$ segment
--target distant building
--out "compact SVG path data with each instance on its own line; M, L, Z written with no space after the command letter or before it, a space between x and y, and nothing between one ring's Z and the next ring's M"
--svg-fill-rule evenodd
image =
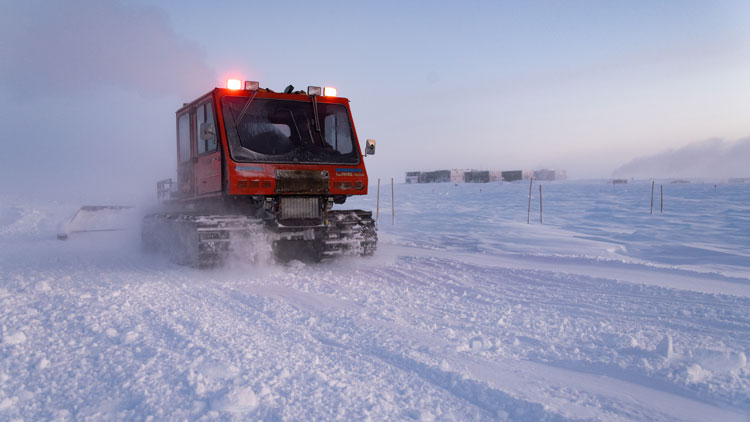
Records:
M534 173L534 179L542 181L550 181L555 180L555 171L553 170L546 169L543 169L539 170L535 170Z
M501 177L503 181L512 182L512 181L521 180L523 179L523 172L520 170L516 170L514 171L502 171L501 173Z
M434 183L451 182L451 170L436 170L438 171L424 172L419 173L419 183Z
M467 183L488 183L490 180L490 171L469 171L464 173L464 181Z
M628 180L626 179L613 179L612 182L614 184L627 184L628 182Z
M557 171L553 169L542 169L538 170L534 170L533 175L534 179L542 181L546 181L563 180L567 178L566 172L562 170Z
M419 178L420 172L407 172L406 175L406 180L405 180L407 184L418 183L419 183Z
M500 180L510 182L524 179L528 179L532 177L539 180L562 180L566 178L566 171L544 169L535 171L530 170L498 171L453 169L451 170L440 170L424 172L414 171L406 172L405 182L409 184L420 183L441 183L445 182L458 183L486 183Z

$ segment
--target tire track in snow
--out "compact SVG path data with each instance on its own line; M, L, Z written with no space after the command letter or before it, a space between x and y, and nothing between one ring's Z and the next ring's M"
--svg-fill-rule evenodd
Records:
M454 286L457 293L473 292L495 302L503 302L548 305L559 309L568 315L584 315L603 318L612 317L614 309L618 311L617 317L623 319L636 319L664 326L664 316L669 316L668 326L673 329L716 335L730 334L738 331L750 331L750 322L745 311L750 309L750 300L731 296L701 294L693 292L668 293L661 288L585 276L575 277L547 271L525 271L510 269L478 267L466 264L449 262L432 269L424 265L409 271L409 277L415 279L439 279ZM716 312L697 319L684 317L687 307L707 308ZM473 274L468 281L451 274Z
M741 417L736 413L675 396L672 392L656 390L606 376L593 377L572 371L559 370L537 363L512 360L488 361L482 357L457 353L441 346L444 341L410 327L405 327L389 322L353 319L348 322L332 321L317 335L320 341L335 349L354 350L366 357L379 359L389 365L413 374L463 400L483 410L490 417L517 421L558 420L586 420L603 418L624 421L649 419L661 421L700 420L701 416L694 418L684 411L680 416L679 409L665 411L654 406L660 399L669 402L681 402L688 408L723 416L723 420L737 420ZM430 354L442 356L444 360L441 364L430 363L411 356L428 347L432 349ZM571 415L565 416L548 410L538 403L563 402ZM509 395L503 388L525 395L534 390L541 381L547 392L530 394L537 402ZM347 342L335 341L342 333L331 336L327 329L351 326L347 331L351 340ZM611 392L627 390L632 399L626 401ZM586 397L589 407L574 404L576 400ZM608 410L603 414L591 411L590 406ZM550 370L559 374L550 379ZM648 403L652 407L644 407Z
M457 398L479 408L488 417L494 419L517 421L553 421L560 422L578 420L568 418L546 411L541 404L518 399L498 389L493 388L483 383L452 372L445 371L410 358L373 343L354 346L333 341L323 337L318 337L319 341L335 349L354 350L362 356L377 359L388 365L399 369L406 373L418 377Z
M399 282L385 288L395 290L386 300L391 302L390 306L403 309L401 313L406 319L395 321L409 323L415 327L422 327L426 324L440 325L444 317L451 315L456 332L466 323L470 327L479 327L484 336L496 336L503 339L524 338L528 331L539 340L539 344L517 350L512 347L499 350L500 355L508 353L553 364L572 351L564 348L578 346L581 340L594 342L589 349L585 349L581 366L591 368L590 373L601 373L630 382L634 381L642 385L661 385L667 392L711 403L739 405L731 399L708 395L664 379L664 375L645 373L633 376L631 372L640 373L636 366L625 370L607 362L614 357L632 359L636 362L643 357L663 363L662 358L651 349L664 333L672 331L689 343L706 335L716 339L717 331L713 329L713 318L706 317L707 326L695 336L693 324L674 325L663 316L670 315L678 320L687 318L679 312L683 303L696 303L711 309L724 310L724 300L740 305L731 313L747 326L742 320L743 308L748 309L745 298L719 297L684 291L687 299L674 304L658 293L663 292L661 288L583 277L580 288L575 285L579 280L566 276L549 284L555 289L541 287L533 281L556 275L545 272L520 272L521 278L514 269L509 278L496 277L497 268L479 268L469 265L437 262L433 260L407 260L408 264L374 271L373 278L379 280L391 278ZM573 318L581 319L576 325L583 325L582 338L566 339L571 331L567 328L558 333L543 330L551 328L556 331L554 317L561 314L571 318L569 309L547 311L542 307L529 314L531 322L541 322L543 331L533 325L526 325L511 321L498 328L494 316L499 314L490 309L472 320L462 318L473 313L443 305L451 294L468 291L480 292L488 301L471 301L472 306L499 307L512 302L536 304L552 297L558 298L545 303L553 307L560 303L570 306L578 301L583 294L601 296L615 303L631 303L637 312L621 313L616 307L606 314L604 305L596 315L585 312L572 313ZM607 335L634 330L657 335L651 338L639 337L639 343L633 351L607 344ZM426 302L408 291L416 285L431 288L432 300ZM640 327L640 321L644 314L652 314L654 326ZM510 291L504 288L509 284L523 293L510 292L510 298L500 299ZM558 292L571 284L575 286L566 295ZM467 288L464 282L474 282L480 289ZM465 280L455 274L474 274ZM643 289L655 291L656 295L646 295ZM532 295L525 300L518 301L519 296ZM501 294L494 292L489 288L503 289ZM735 345L741 350L746 341ZM426 280L440 280L443 284L430 282ZM708 344L714 341L709 338L702 340ZM604 327L600 324L602 319L606 321ZM458 268L445 269L445 265ZM599 364L595 360L605 358ZM503 333L510 328L511 334ZM543 351L549 348L553 353ZM557 352L562 347L564 353ZM442 299L436 302L435 297Z

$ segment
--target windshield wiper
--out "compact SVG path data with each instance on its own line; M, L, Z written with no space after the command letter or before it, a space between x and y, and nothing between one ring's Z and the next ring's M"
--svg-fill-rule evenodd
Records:
M312 101L314 116L315 129L321 137L322 144L324 147L327 143L324 136L323 132L321 130L318 111L317 102L317 95L312 95Z
M233 122L236 127L237 123L237 122L241 121L244 116L246 113L251 103L257 94L258 90L254 91L253 90L253 95L252 95L244 106L239 115L236 119L233 119Z
M294 114L291 109L286 109L281 111L283 111L288 112L295 130L300 141L300 142L304 142L300 132L299 127L294 116Z

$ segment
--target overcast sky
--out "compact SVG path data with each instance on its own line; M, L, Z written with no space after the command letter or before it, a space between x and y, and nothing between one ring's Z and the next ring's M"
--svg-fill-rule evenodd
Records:
M174 112L182 103L223 84L228 76L260 81L261 86L279 90L287 86L330 85L350 99L359 138L378 140L377 156L366 158L371 177L403 177L403 171L445 168L522 169L546 167L566 169L572 178L609 177L614 169L638 157L712 138L732 140L750 136L750 1L703 1L395 2L250 2L74 0L57 2L0 0L0 101L3 153L0 157L0 191L52 189L77 195L92 189L134 193L152 190L156 179L174 176Z

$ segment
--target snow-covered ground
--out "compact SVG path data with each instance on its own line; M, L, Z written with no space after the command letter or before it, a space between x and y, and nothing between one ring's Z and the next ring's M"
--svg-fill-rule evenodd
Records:
M62 242L55 238L58 225L81 205L0 194L0 420L462 420L750 421L750 185L664 184L665 212L659 213L658 184L654 216L649 214L651 183L612 186L601 182L544 183L544 224L539 224L538 187L534 185L531 224L527 224L527 183L400 185L396 186L396 224L391 224L390 186L382 188L378 251L374 257L341 259L317 264L228 263L225 267L203 270L182 267L139 251L137 231L80 234ZM345 206L375 209L375 186L368 197L349 201Z

